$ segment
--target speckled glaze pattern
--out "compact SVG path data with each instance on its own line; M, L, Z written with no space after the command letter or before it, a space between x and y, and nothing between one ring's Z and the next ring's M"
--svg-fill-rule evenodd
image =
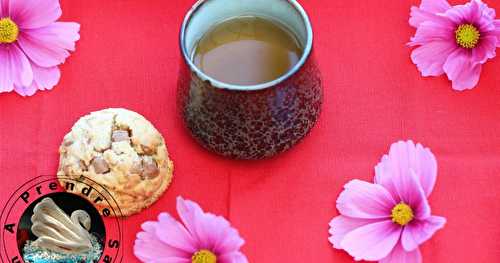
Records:
M178 82L178 106L188 129L197 141L206 148L224 156L240 159L260 159L270 157L285 151L301 140L313 127L319 116L322 102L322 93L321 76L312 54L310 54L309 58L299 71L279 84L262 90L252 91L241 91L224 89L212 86L208 81L204 82L194 73L184 61L181 63L180 76Z

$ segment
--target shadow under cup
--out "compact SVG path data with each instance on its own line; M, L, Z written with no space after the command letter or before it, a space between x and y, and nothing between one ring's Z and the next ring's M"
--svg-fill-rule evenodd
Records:
M185 17L180 36L181 51L183 56L178 83L178 105L188 129L197 141L206 148L221 155L241 159L259 159L273 156L290 148L302 139L314 125L320 113L322 98L321 76L312 54L313 36L311 25L307 15L301 6L295 0L200 0L192 8ZM247 86L234 85L218 81L203 73L192 61L192 55L197 44L204 34L219 22L239 16L254 16L271 19L279 22L293 32L304 49L302 56L297 64L284 75L270 82Z

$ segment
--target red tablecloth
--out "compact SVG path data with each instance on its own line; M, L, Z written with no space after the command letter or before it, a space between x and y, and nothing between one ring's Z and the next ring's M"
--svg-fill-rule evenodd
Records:
M425 262L498 262L500 258L500 95L500 57L485 65L478 88L462 93L452 91L446 77L422 78L409 57L411 50L405 46L415 30L408 25L409 7L420 3L416 0L380 1L328 1L312 0L302 1L312 19L315 32L315 49L324 77L325 98L323 111L318 125L304 141L290 151L273 159L253 162L228 160L205 151L190 138L177 114L175 105L176 85L179 62L178 33L181 20L194 0L63 0L63 20L81 22L81 39L77 45L77 50L62 67L62 80L52 92L41 92L30 98L23 98L13 93L0 95L0 200L2 205L13 190L30 178L43 174L54 174L58 164L58 147L63 137L79 117L92 111L110 107L125 107L139 112L152 121L165 137L175 165L175 179L172 186L157 203L140 214L124 220L126 249L123 263L138 262L132 253L132 244L142 221L154 219L162 211L174 213L175 197L180 195L198 202L207 210L226 216L240 231L247 242L243 249L251 262L353 262L346 253L333 249L328 242L328 222L336 214L335 201L345 182L354 178L372 180L374 166L392 143L399 139L413 139L431 148L437 156L439 167L438 181L430 200L433 213L447 217L449 223L422 247ZM488 4L500 11L500 1L490 0Z

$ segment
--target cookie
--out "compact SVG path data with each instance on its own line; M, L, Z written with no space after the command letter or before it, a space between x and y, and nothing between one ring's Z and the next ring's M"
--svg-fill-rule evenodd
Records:
M119 209L124 217L137 213L153 204L169 186L173 175L173 163L169 158L167 149L163 138L156 128L140 114L124 109L107 109L94 112L79 119L65 137L59 149L60 155L60 161L57 175L62 186L64 186L66 178L81 180L84 176L92 187L104 187L111 195L106 198L114 198L119 207L111 207L113 210ZM105 202L95 204L97 208L106 208ZM93 196L82 196L92 201Z

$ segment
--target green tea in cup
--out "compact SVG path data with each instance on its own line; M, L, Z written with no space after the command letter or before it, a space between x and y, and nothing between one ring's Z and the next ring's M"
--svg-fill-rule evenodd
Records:
M199 41L194 51L193 61L205 74L225 83L237 85L254 85L269 82L278 78L288 72L299 60L303 52L303 48L294 34L284 26L272 20L254 16L240 16L223 21L213 26Z

